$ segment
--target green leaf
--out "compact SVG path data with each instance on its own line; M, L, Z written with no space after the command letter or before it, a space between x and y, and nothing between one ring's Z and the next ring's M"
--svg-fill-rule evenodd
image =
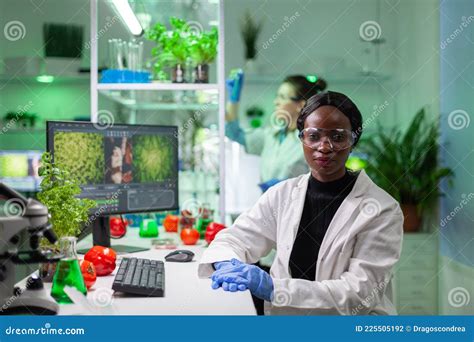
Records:
M43 172L43 178L40 185L41 190L38 194L38 198L42 203L46 205L51 216L51 223L56 234L60 237L79 234L82 223L88 219L89 210L95 207L95 203L91 200L79 199L75 197L81 193L81 189L75 180L69 178L70 173L53 164L50 156L47 152L42 155L42 169L53 171L51 172Z
M215 27L208 32L196 32L190 28L186 21L175 17L170 17L170 24L171 29L169 32L162 23L155 24L145 35L146 38L155 42L156 46L152 48L152 55L155 61L154 66L155 77L160 79L163 75L163 67L168 66L174 67L178 64L185 64L191 58L195 64L207 64L212 62L216 58L218 41L218 32Z
M451 169L440 166L438 159L439 147L438 143L439 135L438 122L429 122L426 118L424 108L416 113L405 133L397 128L387 133L379 125L377 133L362 139L356 149L368 155L366 171L376 184L392 195L396 199L402 203L416 204L423 209L428 208L441 194L438 186L440 181L446 177L449 181L453 174Z

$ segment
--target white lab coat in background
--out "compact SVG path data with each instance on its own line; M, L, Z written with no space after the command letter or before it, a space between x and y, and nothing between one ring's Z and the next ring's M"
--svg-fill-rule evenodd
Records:
M285 179L295 177L301 174L310 171L304 157L302 145L298 136L299 132L298 130L288 132L284 140L280 143L279 138L278 129L271 126L269 127L244 130L245 134L245 149L247 153L261 156L261 165L260 176L261 182L265 182L275 178L278 179Z
M342 202L329 226L318 255L315 281L291 278L289 267L290 256L301 218L310 173L277 184L264 193L252 209L240 216L230 228L221 231L202 256L198 270L199 277L209 277L213 272L212 263L235 258L247 263L253 263L276 247L276 256L270 271L274 286L274 296L271 303L265 301L265 314L325 315L336 314L358 315L377 314L397 314L391 299L391 278L393 265L398 261L401 252L403 216L398 203L389 195L370 180L363 169L359 175L350 194Z

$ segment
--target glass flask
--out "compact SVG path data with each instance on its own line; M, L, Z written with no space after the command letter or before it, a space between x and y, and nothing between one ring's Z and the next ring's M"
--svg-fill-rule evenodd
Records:
M68 286L75 288L86 296L87 294L87 289L81 272L79 263L76 252L76 247L77 237L64 237L60 239L60 248L63 258L58 262L54 276L51 292L51 295L59 304L74 303L65 292L64 288Z

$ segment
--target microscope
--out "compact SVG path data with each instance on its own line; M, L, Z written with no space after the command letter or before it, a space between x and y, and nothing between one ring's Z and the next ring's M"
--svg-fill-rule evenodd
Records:
M19 314L57 314L59 306L44 288L42 281L36 274L29 277L26 283L26 288L15 287L15 269L16 265L56 262L60 260L60 256L50 256L39 250L41 238L45 238L51 243L55 243L57 238L49 221L48 210L43 204L33 199L27 198L0 182L0 198L5 200L4 209L4 216L0 216L0 315Z

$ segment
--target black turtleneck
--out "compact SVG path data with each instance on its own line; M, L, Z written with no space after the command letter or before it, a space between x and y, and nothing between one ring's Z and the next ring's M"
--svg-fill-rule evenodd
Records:
M292 278L304 279L313 281L315 280L316 264L320 247L329 225L342 202L351 191L357 178L357 174L347 170L344 176L337 180L329 182L320 182L311 175L308 184L303 211L297 234L290 257L289 264Z

